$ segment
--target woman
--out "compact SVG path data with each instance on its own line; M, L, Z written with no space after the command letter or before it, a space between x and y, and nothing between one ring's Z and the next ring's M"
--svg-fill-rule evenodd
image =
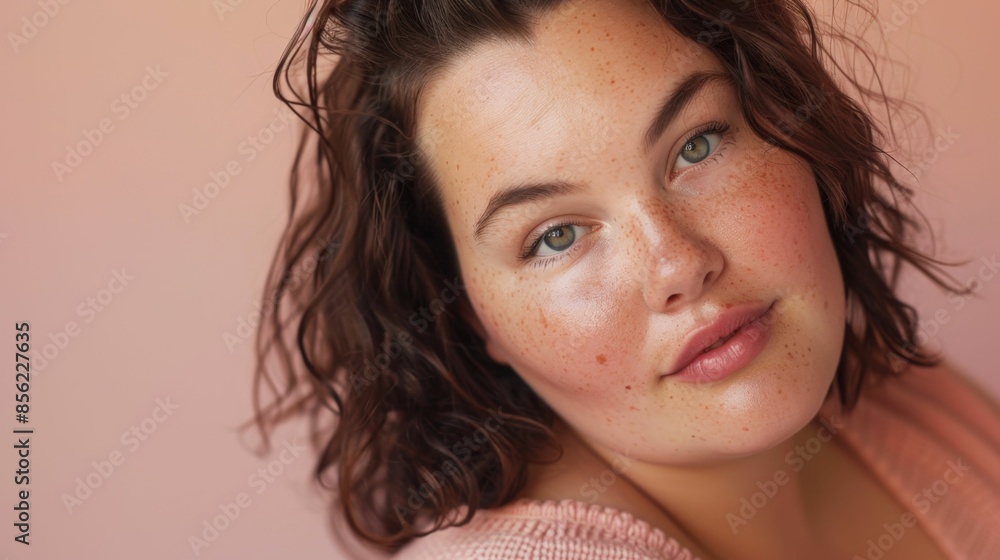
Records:
M323 2L298 32L311 38L306 58L308 124L292 175L293 211L268 287L274 291L272 322L260 333L261 375L279 397L257 416L262 429L297 413L312 417L314 442L323 449L315 475L332 475L338 507L355 534L404 558L984 558L999 549L1000 415L993 403L923 347L915 310L893 294L904 261L962 296L970 291L941 279L937 261L910 246L919 224L903 211L911 191L893 174L882 136L869 112L840 86L853 85L863 100L893 101L826 70L827 51L801 1L381 1ZM293 272L317 240L336 240L337 248L304 283ZM283 356L281 387L264 375L263 362L273 347ZM321 75L320 54L338 55ZM298 50L289 50L279 71L287 71Z

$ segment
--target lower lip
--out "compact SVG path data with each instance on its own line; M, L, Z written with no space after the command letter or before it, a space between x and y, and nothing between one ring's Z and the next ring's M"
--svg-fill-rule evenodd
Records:
M735 334L719 347L700 355L682 369L664 377L692 383L708 383L723 379L742 368L754 360L768 343L771 333L770 325L773 313L773 305L760 317L742 327Z

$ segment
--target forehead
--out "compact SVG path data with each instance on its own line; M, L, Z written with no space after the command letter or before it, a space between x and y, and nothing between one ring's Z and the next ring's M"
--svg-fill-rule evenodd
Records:
M469 235L477 213L491 196L504 185L526 181L567 178L579 156L600 135L603 141L639 148L644 132L665 94L691 71L722 68L708 51L678 35L651 7L641 1L586 0L569 3L539 18L531 43L494 40L482 43L456 59L424 89L417 115L417 143L439 183L454 232Z

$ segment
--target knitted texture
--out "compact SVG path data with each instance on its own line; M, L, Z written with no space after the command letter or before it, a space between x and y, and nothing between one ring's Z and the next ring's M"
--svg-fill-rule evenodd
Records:
M949 559L1000 559L1000 411L975 388L950 374L918 369L869 389L858 406L845 418L843 430L838 434L894 495L906 511L910 512ZM821 413L836 414L834 405L827 403Z
M628 513L603 506L568 499L559 501L519 500L498 509L479 511L468 525L444 529L419 539L395 556L394 560L503 560L516 559L545 560L693 560L691 553L674 540Z
M964 380L936 370L914 370L900 378L892 378L866 391L855 409L845 415L834 400L827 401L819 415L842 425L836 434L864 462L947 555L954 560L1000 558L1000 411ZM480 510L466 526L447 528L418 539L394 556L394 560L692 560L695 556L673 538L628 513L600 505L568 499L560 501L518 500L494 510Z

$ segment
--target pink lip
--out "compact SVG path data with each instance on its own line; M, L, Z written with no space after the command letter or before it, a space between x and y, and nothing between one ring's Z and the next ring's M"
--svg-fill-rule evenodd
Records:
M770 337L770 327L773 303L753 304L737 306L719 315L705 326L697 330L689 339L670 372L664 375L679 380L704 383L722 379L741 368L756 358L766 345ZM719 347L707 352L703 350L726 336L731 337Z

